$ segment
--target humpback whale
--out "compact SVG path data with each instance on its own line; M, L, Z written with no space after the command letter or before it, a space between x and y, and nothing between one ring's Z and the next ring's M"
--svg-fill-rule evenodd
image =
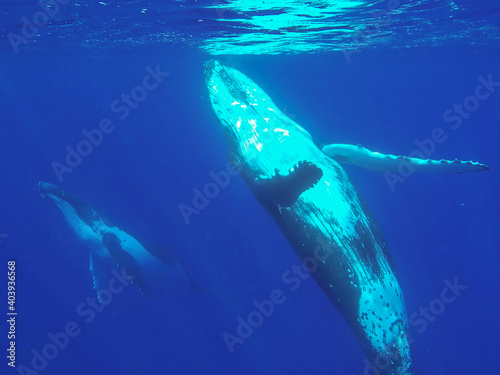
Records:
M374 219L340 164L346 162L374 170L390 172L396 171L401 160L411 164L415 171L442 172L469 172L489 169L481 163L443 160L437 161L381 154L360 146L337 144L323 146L316 142L306 130L282 113L264 91L249 78L237 70L213 60L205 63L205 78L212 107L222 126L230 148L230 160L241 169L241 175L255 197L277 224L293 249L325 294L347 322L371 364L377 364L377 374L390 375L409 375L414 373L410 345L406 307L395 266L385 240Z
M168 285L171 290L184 291L194 290L194 285L190 277L176 259L172 250L162 249L153 254L151 250L147 250L138 240L115 225L82 199L50 183L40 182L38 186L41 195L51 200L60 210L67 222L81 241L88 247L90 254L90 268L93 278L93 284L99 301L103 302L101 296L108 286L108 270L117 267L121 269L133 284L137 286L144 295L151 296L154 289L155 281L161 281L163 285Z

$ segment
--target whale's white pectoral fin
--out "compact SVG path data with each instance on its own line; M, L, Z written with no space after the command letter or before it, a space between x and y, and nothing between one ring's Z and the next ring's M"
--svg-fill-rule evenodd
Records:
M423 159L406 156L398 156L370 151L366 148L360 145L336 144L331 144L323 147L322 150L325 154L339 162L347 162L371 170L383 172L397 172L405 165L411 165L417 172L440 173L452 173L475 172L489 170L488 166L477 162L453 160L437 160Z
M90 270L92 274L93 280L93 286L95 291L96 291L99 302L102 302L101 299L100 291L107 289L108 280L107 279L107 269L103 261L97 256L90 252Z

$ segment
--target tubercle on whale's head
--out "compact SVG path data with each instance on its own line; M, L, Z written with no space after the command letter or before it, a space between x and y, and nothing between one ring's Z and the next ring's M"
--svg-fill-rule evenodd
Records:
M309 133L284 114L261 88L249 78L234 68L228 67L215 60L205 62L205 78L211 104L222 126L230 147L231 152L238 156L241 162L253 171L255 175L271 177L275 174L275 170L286 171L301 160L307 159L307 155L312 149L318 150Z

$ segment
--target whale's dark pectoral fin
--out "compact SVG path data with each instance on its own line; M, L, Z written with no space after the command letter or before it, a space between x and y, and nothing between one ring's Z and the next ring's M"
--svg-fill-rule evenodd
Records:
M97 294L98 300L101 304L102 302L101 295L101 291L106 290L108 286L107 270L103 261L97 256L91 253L90 254L90 270L92 274L93 280L93 287Z
M323 175L323 171L312 163L305 161L301 161L289 171L288 175L281 175L276 169L276 175L270 178L257 178L254 182L254 187L256 194L260 195L282 206L288 207L294 204L302 193L311 188L320 180Z
M106 248L119 267L124 270L131 282L137 286L144 295L151 296L152 294L147 285L142 275L139 264L136 261L129 253L122 248L120 241L116 235L112 233L103 233L102 238L103 243Z
M452 173L475 172L489 170L488 166L477 162L454 160L437 160L423 159L405 156L398 156L380 153L371 151L360 145L334 144L323 146L322 151L327 155L339 162L347 162L371 170L383 172L398 172L402 167L408 169L410 165L416 172L440 173Z

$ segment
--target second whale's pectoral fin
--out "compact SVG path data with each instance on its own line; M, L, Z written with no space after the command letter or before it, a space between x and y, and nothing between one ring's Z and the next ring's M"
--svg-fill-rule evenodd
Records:
M366 148L360 145L336 144L331 144L323 147L322 151L327 155L339 162L347 162L371 170L383 172L398 172L406 163L406 167L410 164L417 172L440 173L452 173L475 172L489 170L488 166L477 162L454 160L439 160L423 159L406 156L398 156L370 151Z
M102 259L98 256L90 252L90 269L93 279L93 287L97 294L98 300L101 304L102 302L101 295L102 291L107 289L108 287L107 269Z
M279 170L274 171L276 174L270 178L261 177L255 179L253 187L256 194L264 198L282 206L288 207L294 204L302 193L314 186L320 180L323 175L323 171L312 163L305 161L301 161L295 166L285 175L280 174Z
M147 285L142 275L140 267L134 258L126 251L122 247L120 241L116 235L112 233L103 233L102 238L103 243L106 248L119 267L123 269L132 283L136 285L144 295L151 296L152 294Z

